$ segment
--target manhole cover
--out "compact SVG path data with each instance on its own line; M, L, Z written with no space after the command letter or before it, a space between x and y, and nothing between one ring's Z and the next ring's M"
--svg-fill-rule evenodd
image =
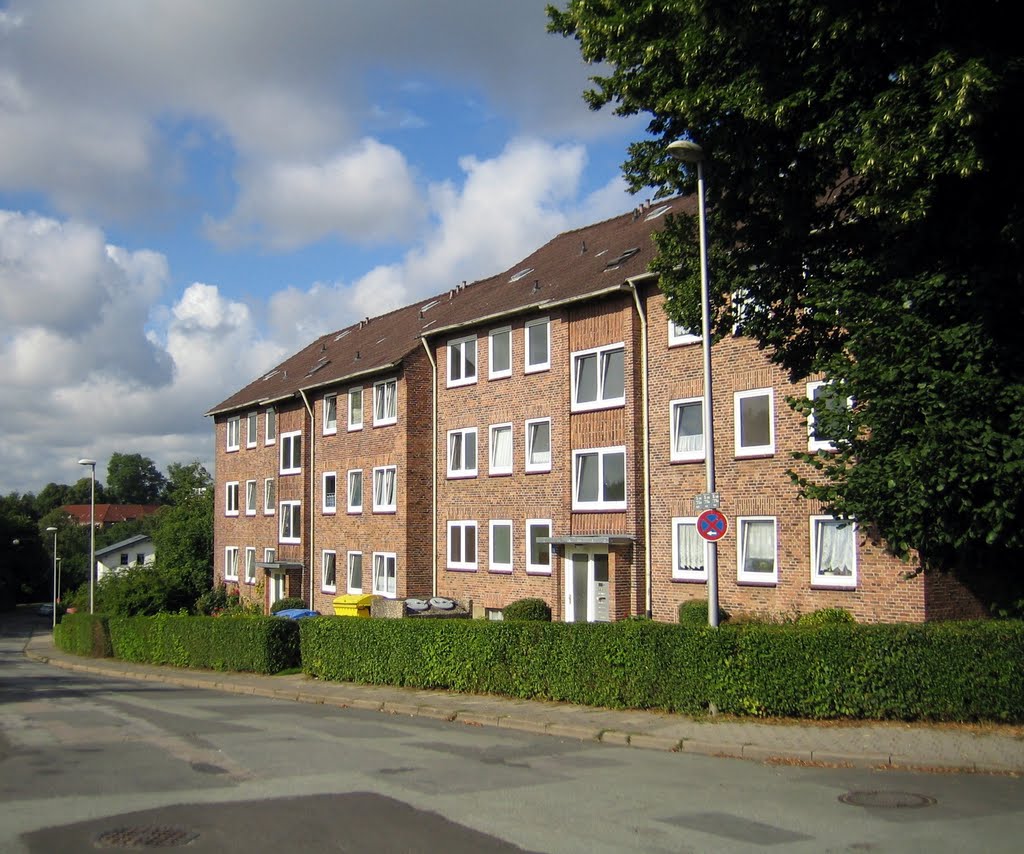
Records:
M129 849L178 847L186 845L197 838L199 834L185 828L172 826L139 826L117 828L101 833L95 840L96 847L107 848L124 848Z
M934 797L913 793L889 791L852 791L839 796L840 801L847 804L864 807L885 808L917 808L929 806L937 803Z

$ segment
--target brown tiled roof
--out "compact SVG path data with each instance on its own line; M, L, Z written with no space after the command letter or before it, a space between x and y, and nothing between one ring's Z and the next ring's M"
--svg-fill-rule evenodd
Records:
M154 514L160 510L160 505L117 504L103 503L96 503L95 508L95 521L97 525L133 520ZM65 505L61 507L64 512L71 516L81 525L88 525L90 520L90 504L77 504L75 505Z
M650 236L664 225L664 212L691 214L696 210L694 197L666 199L649 207L559 235L503 273L465 285L321 337L205 413L212 415L268 404L297 395L300 390L309 390L388 370L399 364L409 353L421 347L420 339L492 319L593 297L624 286L627 280L645 274L657 251Z

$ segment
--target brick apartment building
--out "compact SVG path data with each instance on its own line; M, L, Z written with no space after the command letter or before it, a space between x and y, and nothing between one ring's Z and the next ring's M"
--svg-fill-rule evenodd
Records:
M646 270L655 253L651 235L667 212L692 214L692 201L678 199L560 235L507 271L321 337L209 411L216 427L215 576L266 607L282 596L298 596L325 614L338 593L359 592L394 598L440 595L473 602L476 616L498 616L505 604L528 595L546 599L559 621L616 620L640 613L673 622L680 602L706 598L706 548L696 533L693 497L704 490L701 339L670 322L656 278ZM815 383L794 384L740 333L713 347L716 484L732 529L719 544L719 596L727 611L792 615L830 606L845 607L861 621L911 621L983 614L982 606L951 578L921 574L889 555L867 527L838 522L798 495L788 475L794 450L829 450L785 399L813 394Z

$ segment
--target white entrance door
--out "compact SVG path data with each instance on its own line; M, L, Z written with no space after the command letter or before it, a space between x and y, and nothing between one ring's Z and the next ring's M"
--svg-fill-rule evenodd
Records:
M608 553L604 548L567 546L565 562L565 613L567 622L605 622L610 620L609 599L609 564Z
M280 571L273 571L270 576L269 595L269 605L271 608L280 599L285 598L285 573Z

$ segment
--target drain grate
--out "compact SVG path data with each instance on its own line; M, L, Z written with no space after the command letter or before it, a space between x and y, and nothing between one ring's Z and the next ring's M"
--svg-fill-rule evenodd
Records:
M936 804L936 799L930 796L915 793L888 791L851 791L839 796L838 800L843 803L856 806L880 808L918 808L930 806Z
M165 848L183 846L188 844L198 837L198 833L181 827L171 826L149 825L151 826L120 827L101 833L95 840L96 847L133 849L146 848Z

